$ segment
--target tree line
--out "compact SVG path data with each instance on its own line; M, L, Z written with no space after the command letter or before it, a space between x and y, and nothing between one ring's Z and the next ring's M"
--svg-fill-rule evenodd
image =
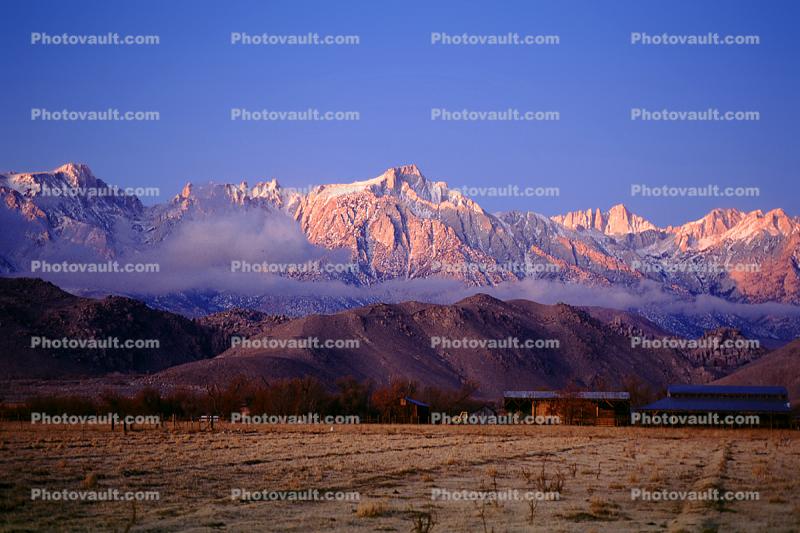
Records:
M253 415L274 415L297 416L313 413L323 416L358 416L363 420L391 420L404 416L400 398L410 397L428 404L432 411L456 414L476 410L486 404L473 398L478 389L477 383L466 383L457 389L446 389L430 386L421 387L415 381L399 378L383 384L346 377L337 380L333 391L314 377L293 378L266 382L239 377L224 385L209 385L202 387L178 387L164 392L149 386L129 396L110 390L105 390L94 396L64 395L37 395L20 404L0 403L0 415L6 419L21 420L30 419L31 413L45 413L51 415L104 415L110 413L124 415L157 415L163 418L193 419L205 415L218 416L225 419L235 412L246 410Z

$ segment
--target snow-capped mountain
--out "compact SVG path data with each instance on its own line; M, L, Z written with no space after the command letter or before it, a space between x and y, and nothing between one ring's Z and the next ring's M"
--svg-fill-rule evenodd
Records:
M349 184L326 185L317 188L304 197L293 214L312 243L329 248L346 248L359 264L362 282L369 283L394 279L416 279L440 275L461 280L474 285L490 285L515 278L514 274L489 268L479 268L473 273L460 265L493 266L506 259L523 257L524 252L506 226L494 216L485 212L477 203L455 191L450 191L445 183L427 181L414 165L389 169L378 178Z
M0 174L0 195L3 205L0 215L6 234L0 250L0 265L4 260L12 267L5 270L20 270L19 262L40 256L42 252L53 250L69 255L76 251L89 251L103 257L113 257L119 247L115 237L125 235L144 216L144 208L138 197L127 195L95 177L86 165L70 163L48 172Z
M25 273L29 260L40 257L73 257L87 252L103 258L128 258L155 249L183 229L201 221L207 224L230 214L246 212L261 216L279 217L293 223L310 246L346 253L358 267L358 274L340 278L356 285L372 285L383 281L434 278L454 279L470 286L488 286L530 278L567 282L599 287L635 287L647 279L676 294L717 296L731 301L749 303L776 302L800 305L800 222L779 209L766 213L717 208L701 219L675 227L660 228L620 204L606 211L588 209L550 218L531 212L488 213L475 201L439 182L427 179L414 164L393 168L374 178L354 183L322 185L304 194L282 188L275 180L259 183L186 185L171 201L148 208L131 195L48 195L45 190L64 188L109 188L84 165L68 164L49 172L0 174L1 221L10 229L0 243L0 271Z

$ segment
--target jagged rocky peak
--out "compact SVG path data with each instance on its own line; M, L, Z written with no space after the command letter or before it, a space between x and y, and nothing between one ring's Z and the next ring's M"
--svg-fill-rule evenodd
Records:
M428 182L417 166L412 164L388 168L384 173L374 179L355 183L362 183L373 192L377 194L402 194L406 187L420 196L427 196Z
M551 219L571 229L593 229L599 231L603 231L604 223L603 215L599 208L595 209L588 209L584 211L576 211L570 212L564 215L558 215Z
M53 171L53 174L60 174L64 176L72 187L77 187L90 185L94 185L97 181L90 169L86 164L70 162L59 167Z
M457 190L451 189L445 181L433 181L425 177L414 163L388 169L384 174L376 178L377 184L372 187L373 192L379 194L391 194L407 198L411 200L420 200L434 204L450 203L455 207L462 207L482 214L486 214L479 204Z
M192 182L187 182L184 186L179 194L176 199L185 199L191 197L193 193L194 186Z
M689 222L680 226L668 227L667 231L681 234L690 235L696 238L701 238L710 236L721 235L739 223L745 217L745 213L736 209L730 208L715 208L703 217L697 220Z
M387 170L387 173L391 173L405 177L420 178L425 179L417 165L412 163L391 168Z
M570 212L564 215L558 215L551 218L556 222L573 230L595 230L610 235L640 233L650 230L660 230L656 226L644 218L631 212L622 204L613 205L608 211L601 212L599 208Z
M198 208L205 211L211 211L231 208L237 206L259 206L265 208L292 209L303 195L289 189L283 189L275 178L269 180L257 182L251 187L248 182L243 180L238 183L221 183L215 182L197 183L187 182L179 194L173 198L172 205L184 210L192 208Z
M631 212L622 204L617 204L610 209L607 216L607 223L605 232L613 234L638 233L650 230L659 230L657 227L644 218Z
M773 236L787 236L800 231L800 224L797 220L787 215L783 209L777 208L764 213L760 209L746 214L741 221L726 234L727 237L742 240L751 238L763 234L767 234Z
M786 234L791 233L797 226L798 220L791 217L781 208L777 208L769 211L763 216L767 224L779 230L781 233Z
M280 193L281 187L277 179L274 178L267 181L257 182L253 187L250 194L254 197L268 197Z
M221 183L211 182L200 184L195 184L191 182L187 182L180 193L175 197L175 201L179 202L184 200L199 199L208 200L213 198L224 197L228 198L233 201L238 201L249 195L249 188L246 181L243 181L238 184Z
M727 240L734 240L745 241L763 234L774 236L788 236L800 229L800 224L781 209L774 209L764 214L760 209L747 213L731 208L725 209L714 209L701 219L676 227L671 227L666 230L676 235L676 242L681 250L689 248L705 248L716 245Z
M727 232L741 222L746 214L738 210L730 208L716 208L700 219L675 227L669 226L665 231L675 234L675 241L680 250L684 250L697 247L704 248L718 241Z
M40 194L44 188L56 188L60 189L66 187L78 188L83 187L105 186L105 183L95 177L87 165L70 162L50 171L43 172L11 173L2 176L2 182L19 192L26 195L35 196Z
M0 182L14 191L9 191L5 202L11 202L8 207L15 206L29 219L33 216L33 211L40 211L58 225L67 219L71 219L73 225L67 228L68 233L77 228L73 223L87 224L98 224L106 228L110 227L111 219L116 216L137 217L143 212L143 205L136 195L130 194L94 176L90 168L84 164L70 162L50 171L6 175ZM83 240L87 234L81 229L76 235L85 235L78 240Z
M462 203L468 199L456 191L451 191L445 182L436 182L428 180L414 163L390 168L380 175L372 179L342 184L323 185L314 191L321 196L330 197L369 192L377 196L390 196L403 197L412 200L421 200L433 203L440 203L444 201L450 201L454 203Z
M741 211L733 208L715 208L699 221L705 226L715 233L719 233L723 232L737 224L741 221L745 214Z

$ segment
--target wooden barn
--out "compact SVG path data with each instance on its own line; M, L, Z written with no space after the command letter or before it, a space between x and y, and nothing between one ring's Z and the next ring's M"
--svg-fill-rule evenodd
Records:
M535 417L558 416L562 424L615 426L629 424L631 411L630 396L628 392L585 391L578 392L563 391L506 391L504 395L504 403L506 411L510 413L520 413L525 416L530 415Z

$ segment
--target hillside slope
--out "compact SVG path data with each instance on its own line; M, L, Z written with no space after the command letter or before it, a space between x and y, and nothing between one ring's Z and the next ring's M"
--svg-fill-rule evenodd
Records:
M560 388L572 384L587 387L621 388L628 377L635 376L654 387L662 387L669 383L707 380L708 373L675 350L644 350L632 347L629 338L582 309L562 304L549 306L523 300L504 302L485 295L476 295L449 306L410 302L394 305L378 304L329 315L315 315L299 318L264 329L256 338L278 340L316 338L320 345L283 348L235 346L215 358L174 367L147 378L148 384L159 386L221 382L238 375L267 380L309 374L331 384L336 378L349 375L361 379L384 383L397 376L412 379L424 385L456 387L467 381L480 383L480 394L495 397L508 389ZM531 348L499 343L462 348L444 341L504 340L510 337L520 340L557 341L557 346ZM321 345L327 340L358 341L357 348L331 348Z
M789 393L791 403L795 406L800 405L800 338L774 351L767 354L758 360L743 367L734 373L715 382L722 385L773 385L786 387Z
M19 278L0 278L0 378L61 378L69 376L100 375L115 372L150 373L178 364L214 356L212 330L178 315L154 310L135 300L112 296L100 300L80 298L63 291L54 285L37 279ZM34 336L52 340L103 340L116 337L120 342L153 340L158 341L158 347L112 348L53 348L31 347Z

